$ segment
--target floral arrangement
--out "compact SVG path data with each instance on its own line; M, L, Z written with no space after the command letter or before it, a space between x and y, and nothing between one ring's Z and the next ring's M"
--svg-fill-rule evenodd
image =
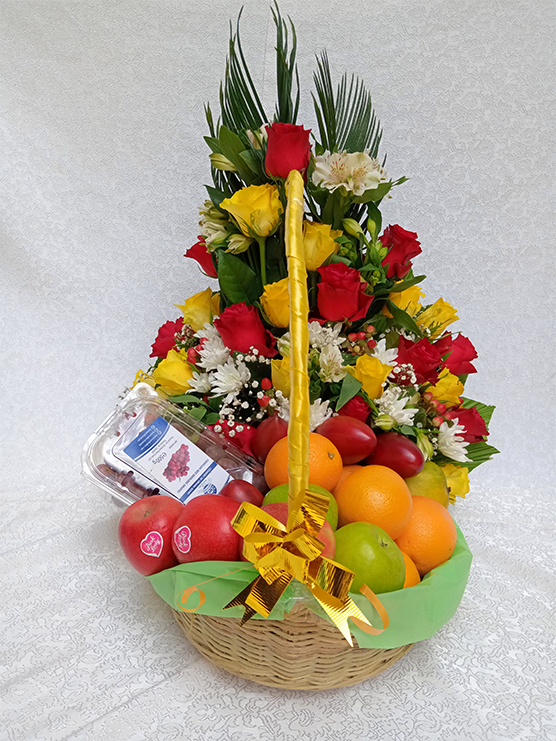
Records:
M310 305L308 374L310 379L311 431L334 415L346 415L364 421L378 432L393 430L414 442L426 458L441 466L447 478L452 503L469 490L468 472L498 451L487 443L489 422L494 408L465 397L464 388L468 375L476 372L477 353L471 341L452 327L458 319L456 309L441 297L426 297L421 285L426 276L414 274L413 261L423 252L416 234L397 224L382 227L381 204L406 178L391 179L379 154L382 132L364 82L344 74L335 92L326 53L318 57L313 98L318 130L309 130L297 124L300 95L296 63L296 30L285 23L276 7L273 11L277 32L277 105L272 117L264 110L245 61L238 30L231 35L225 78L220 91L220 119L215 123L210 106L205 107L213 184L207 187L208 197L200 209L200 237L186 253L215 284L177 304L183 315L162 325L152 347L153 366L137 374L136 381L145 381L250 455L257 427L269 416L289 420L289 303L284 234L286 201L285 179L293 168L305 175L305 217L303 233Z

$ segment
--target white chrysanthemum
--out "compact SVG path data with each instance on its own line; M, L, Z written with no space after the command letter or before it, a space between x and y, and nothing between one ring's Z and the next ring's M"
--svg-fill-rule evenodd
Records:
M309 342L310 346L320 349L330 345L337 346L341 345L345 341L345 337L341 336L342 324L341 322L337 323L332 326L322 326L318 321L313 321L308 324L309 334Z
M228 360L230 354L228 348L226 348L217 330L211 325L205 323L205 329L196 333L197 336L205 340L202 347L198 348L198 352L200 359L197 365L207 371L215 370L222 365Z
M319 375L322 380L329 383L337 382L343 379L347 373L347 369L343 364L343 358L339 348L335 345L327 345L322 350L319 358L320 370Z
M322 155L315 157L315 167L312 178L315 185L323 187L332 192L340 187L352 192L358 196L363 195L367 190L376 188L382 182L386 182L388 177L378 160L371 158L366 152L352 153L341 152L337 153L331 153L327 151Z
M208 373L203 373L193 372L193 378L188 381L190 389L196 392L203 394L207 394L211 392L211 385L210 378Z
M327 419L333 415L333 411L329 407L329 400L324 401L317 399L310 407L310 418L309 427L310 431L314 431L319 426ZM286 421L289 421L290 415L290 410L289 399L281 396L278 400L277 410L280 417Z
M380 398L374 401L377 406L381 415L386 415L393 419L397 425L405 424L412 425L414 417L419 410L416 408L406 408L406 404L410 402L410 398L406 396L402 396L403 391L400 387L390 386L385 390ZM378 422L379 425L380 416Z
M378 359L382 364L389 365L394 365L398 355L398 349L395 347L391 349L386 348L386 339L380 339L375 347L371 351L372 355Z
M438 443L438 448L441 453L450 458L459 462L469 462L470 460L466 455L467 449L467 445L460 433L465 431L464 426L459 424L459 420L456 418L453 425L449 426L447 422L443 422L439 428Z
M251 377L250 371L243 361L235 360L229 357L225 364L218 367L216 371L210 374L213 395L227 395L223 403L229 403L238 392L243 388L244 384L248 383Z

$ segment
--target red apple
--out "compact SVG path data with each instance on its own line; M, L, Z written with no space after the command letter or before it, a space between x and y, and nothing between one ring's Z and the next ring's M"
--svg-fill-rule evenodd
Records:
M424 467L424 457L417 445L407 437L400 433L389 431L378 436L375 450L364 462L369 465L381 465L392 469L403 478L410 478L417 475Z
M269 452L276 442L286 436L288 431L288 423L284 420L276 415L267 418L260 423L256 429L252 440L251 447L256 458L263 463L264 463Z
M240 537L231 526L231 521L234 517L240 505L238 501L218 495L202 495L185 504L179 517L175 522L172 543L175 555L180 563L203 561L237 561L239 557L239 549Z
M172 567L178 563L173 551L172 544L173 529L176 521L184 509L184 505L177 500L165 495L156 495L136 501L125 510L120 520L118 528L118 538L125 556L132 566L143 575L148 576Z
M238 502L249 502L259 506L263 503L263 495L254 485L246 481L237 479L230 481L223 487L219 493L221 495L229 498Z
M329 522L325 521L317 536L319 540L323 542L325 546L320 555L326 558L333 559L335 552L335 539L334 532ZM285 502L277 502L265 505L261 508L266 512L284 525L287 525L288 515L288 504ZM243 548L243 538L240 546L241 560L247 561L242 552Z
M359 419L344 415L329 418L314 431L330 440L337 448L341 456L344 466L358 463L371 454L377 446L377 437L371 428Z

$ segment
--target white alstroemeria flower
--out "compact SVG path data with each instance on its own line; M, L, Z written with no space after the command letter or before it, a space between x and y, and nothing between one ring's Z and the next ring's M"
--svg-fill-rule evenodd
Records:
M201 219L199 222L200 230L205 242L208 251L212 252L218 247L224 246L225 241L229 235L228 229L229 222L226 216L218 209L214 205L210 200L206 200L199 212Z
M327 419L333 415L333 411L329 407L329 400L324 401L317 399L310 407L310 418L309 427L310 431L314 431L319 426ZM281 396L278 400L278 404L277 408L279 416L286 421L289 421L290 415L290 408L289 399Z
M465 426L458 424L459 420L456 418L453 425L449 426L447 422L443 422L439 428L438 443L438 448L441 453L450 458L459 462L469 462L470 460L466 455L468 442L466 443L460 433L465 432Z
M332 326L322 326L318 321L313 321L308 324L309 334L309 343L311 347L315 347L321 350L330 345L339 346L344 342L346 338L340 335L342 328L342 323L338 322Z
M289 356L290 354L291 340L291 336L289 331L277 339L277 345L279 353L284 357Z
M223 403L229 403L238 392L243 388L244 384L248 383L251 377L250 371L243 361L229 358L225 364L218 367L215 372L210 374L212 390L213 395L227 395Z
M197 351L200 357L197 365L207 371L215 370L227 361L230 354L229 350L225 346L220 335L214 326L206 323L204 329L197 332L196 336L205 340L202 347L199 347Z
M384 415L391 418L399 425L405 424L412 425L414 417L419 410L416 408L406 408L406 404L410 402L410 398L406 396L402 396L403 391L400 387L390 386L385 390L380 398L375 401L380 413L376 423L380 426L380 417Z
M327 345L322 350L319 358L320 370L319 375L322 380L329 383L337 382L343 379L347 373L347 369L343 364L343 358L339 348L335 345Z
M333 153L327 151L322 155L314 157L315 167L312 177L314 184L322 187L332 192L341 187L357 196L361 195L370 189L374 189L382 182L386 182L388 177L378 160L371 158L366 152L350 153L343 152Z
M193 378L188 381L190 389L198 393L207 394L211 392L211 384L210 377L208 373L199 373L195 371L193 373Z
M398 349L395 347L391 349L386 349L386 339L380 339L375 347L371 351L372 355L377 358L382 364L389 365L394 365L398 355Z
M269 123L265 123L257 130L246 130L247 137L255 149L260 150L262 149L268 138L267 126L271 126Z

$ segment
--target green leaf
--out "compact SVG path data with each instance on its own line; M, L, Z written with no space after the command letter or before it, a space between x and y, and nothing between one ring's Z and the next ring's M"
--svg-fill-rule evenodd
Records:
M240 156L244 161L251 171L257 175L259 175L261 171L261 165L260 161L254 153L253 151L247 150L243 150L240 154Z
M204 185L212 202L218 209L221 203L227 196L220 190L212 186Z
M415 334L420 337L422 335L421 331L411 316L397 306L393 301L386 299L385 303L390 311L397 325Z
M488 429L495 407L494 405L486 405L480 402L469 399L461 396L462 400L462 407L466 409L470 409L475 407L480 415L483 419Z
M466 382L469 374L463 374L465 375L461 375L457 376L460 381L464 386ZM446 353L446 354L447 355L442 357L443 362L449 357L450 353Z
M202 407L191 407L187 409L188 414L199 420L203 419L205 415L206 411L206 409Z
M221 149L220 144L218 139L214 137L205 136L204 139L207 144L213 153L223 154Z
M463 463L470 470L472 470L483 463L491 459L493 455L497 454L500 452L494 447L484 442L468 444L466 454L471 461L471 463Z
M185 394L177 396L171 396L170 401L174 403L187 404L199 404L207 406L205 402L193 395L189 394Z
M336 407L336 412L347 403L351 399L358 394L362 386L361 382L348 373L343 380L339 398Z
M399 431L403 434L407 436L410 436L415 438L417 435L415 428L409 425L402 425L399 427Z
M236 167L241 178L249 185L253 180L253 173L241 155L246 149L244 144L238 135L225 126L221 126L219 130L219 140L222 154L230 160Z
M334 254L330 256L329 262L332 263L343 263L349 266L351 265L351 260L345 257Z
M262 287L259 276L240 258L229 253L223 252L219 255L218 262L218 277L221 289L232 304L241 303L243 302L249 305L253 305L262 293Z
M220 417L221 416L217 413L213 412L207 414L205 418L203 420L204 424L208 425L212 425L217 423L219 421Z
M421 275L408 279L402 281L402 282L394 284L388 291L390 293L394 293L403 291L423 281L426 277L425 275Z
M292 41L291 52L288 48L288 26L281 16L277 1L272 9L273 18L276 28L276 56L277 90L277 103L275 113L275 121L294 124L296 123L300 97L299 78L296 61L297 39L294 25L290 18ZM296 98L292 101L292 94L294 78L296 85Z
M380 233L382 226L382 216L380 211L376 205L371 201L367 205L368 217L374 221L376 225L376 230L375 234L377 235Z
M353 198L354 203L367 203L380 200L386 196L393 186L394 182L385 182L379 184L376 188L370 189L366 191L360 196Z

